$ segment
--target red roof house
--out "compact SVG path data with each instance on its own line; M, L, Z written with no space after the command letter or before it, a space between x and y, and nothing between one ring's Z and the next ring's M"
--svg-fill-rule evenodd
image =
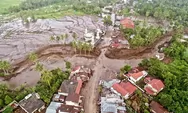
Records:
M134 93L137 88L129 82L125 83L126 82L120 82L122 83L117 83L113 84L112 88L111 88L113 92L114 92L122 96L126 99L131 95Z
M134 23L131 19L127 18L125 18L121 20L120 23L124 28L127 28L134 29Z
M151 81L146 84L144 88L147 94L152 95L157 95L160 91L164 89L164 85L162 81L158 79L152 79Z
M145 71L138 71L140 72L133 73L129 73L124 76L127 76L131 81L136 82L140 80L140 79L146 76L147 76L148 73Z
M76 90L75 94L76 92L76 94L80 94L80 93L82 86L82 82L83 84L82 80L78 80L78 84Z
M154 101L153 100L150 104L151 112L154 113L169 113L166 109L162 108L164 107L158 103Z
M79 72L81 68L82 67L78 66L74 68L73 68L71 72L71 73L75 73L74 74Z

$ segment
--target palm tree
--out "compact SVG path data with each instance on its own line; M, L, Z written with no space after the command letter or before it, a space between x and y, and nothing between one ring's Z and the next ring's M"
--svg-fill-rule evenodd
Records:
M91 52L93 48L90 42L88 45L89 56L90 55L90 51Z
M43 82L47 84L48 84L49 87L51 87L51 85L52 75L53 75L51 71L46 70L44 71L43 72L41 78L42 82Z
M7 75L10 68L11 68L11 64L7 61L2 61L1 59L0 64L0 69L3 70L4 74Z
M77 52L77 42L76 41L72 41L71 43L73 48L75 49L75 55Z
M55 40L55 39L52 35L50 38L51 41Z
M36 53L30 53L28 57L30 61L35 62L36 62L36 61L38 57Z
M77 46L80 51L80 55L83 48L82 43L81 41L80 41L78 41Z
M73 32L72 36L75 40L77 38L77 34L74 32Z
M43 72L44 68L43 65L38 62L37 61L36 68L35 66L36 71Z
M65 35L61 35L61 40L63 40L63 45L65 43L64 38L65 40Z
M86 56L86 52L88 49L88 44L87 43L83 43L83 47L82 45L84 52L85 50L85 54Z
M67 39L69 37L67 33L65 35L65 39Z

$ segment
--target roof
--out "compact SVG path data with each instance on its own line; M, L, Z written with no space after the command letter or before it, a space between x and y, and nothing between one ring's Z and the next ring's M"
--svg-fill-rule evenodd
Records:
M160 90L164 88L164 85L162 81L158 79L153 79L149 82L147 83L153 87L153 88L157 90L157 92L162 91ZM147 86L146 88L144 89L148 92L146 93L153 94L151 91L151 89L149 90Z
M164 108L163 107L163 106L158 103L154 101L153 100L150 104L151 109L154 111L156 112L154 113L170 113Z
M121 82L120 84L125 90L129 92L130 95L134 93L137 88L129 82L125 83L126 82Z
M78 80L78 84L76 90L75 94L76 92L76 94L80 94L80 93L82 86L82 82L83 84L82 80Z
M126 28L130 28L133 29L134 27L134 23L131 19L127 18L125 18L120 21L120 22L122 26Z
M77 88L78 82L77 81L65 80L64 80L61 85L58 91L58 92L63 93L68 93L68 94L72 93L76 91L76 86Z
M29 113L31 113L39 109L45 105L46 104L42 101L37 93L35 93L27 95L24 99L19 102L20 107Z
M122 100L119 96L117 97L101 97L101 113L119 113L119 111L123 111L120 113L125 113L126 109L124 105L125 104L123 98Z
M76 103L80 103L79 102L80 95L75 93L71 93L73 94L69 94L66 99L66 101L71 101Z
M54 94L53 99L53 101L59 101L64 102L65 100L65 96L58 94Z
M132 73L127 74L127 76L132 77L136 80L141 77L143 76L145 71L138 71L140 72Z
M57 113L59 111L65 113L63 112L70 113L80 113L82 109L83 108L76 106L72 106L63 104L57 109Z
M120 46L120 43L115 43L111 44L112 47L116 48Z
M115 90L123 96L126 96L124 95L129 94L130 95L134 93L137 88L129 82L125 83L126 82L121 82L120 84L116 83L113 85L113 89Z
M46 111L46 113L56 113L56 111L62 104L63 103L55 102L51 102Z
M116 83L114 84L112 85L114 86L112 86L114 90L115 90L123 96L127 95L128 94L128 90L127 92L123 87L122 88L120 84Z
M80 71L81 67L79 66L77 66L73 68L71 72L74 73L76 73Z

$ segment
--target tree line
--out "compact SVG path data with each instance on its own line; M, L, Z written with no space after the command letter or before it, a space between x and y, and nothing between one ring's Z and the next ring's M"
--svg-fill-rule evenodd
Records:
M178 39L182 37L181 34L178 33L174 35L171 43L169 47L165 49L165 54L173 59L172 63L166 64L162 62L157 59L152 58L143 60L141 64L139 65L141 66L147 69L148 69L149 75L156 76L154 77L159 78L163 80L165 84L165 86L164 90L160 93L159 93L155 99L159 101L162 105L168 109L169 111L177 113L186 113L188 112L188 108L187 104L188 100L188 67L188 62L187 60L188 56L187 51L188 47L187 43L180 43Z
M138 2L135 8L138 13L145 16L149 16L157 18L162 20L163 19L167 19L172 21L176 21L180 23L185 26L188 26L188 8L188 1L186 0L153 0L150 2L149 2L146 0L139 0L139 4Z

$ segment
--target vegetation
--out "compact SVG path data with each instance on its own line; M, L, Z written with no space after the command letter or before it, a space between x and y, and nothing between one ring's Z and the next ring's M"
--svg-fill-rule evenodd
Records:
M172 37L174 38L169 47L165 49L165 52L166 54L174 59L174 61L168 64L166 64L156 59L144 59L140 65L148 69L149 75L152 75L163 80L165 84L165 88L156 98L157 100L171 112L184 113L188 112L187 102L188 100L188 73L188 62L184 59L186 56L187 45L184 43L182 43L178 42L178 38L182 37L181 36L180 34L176 34Z
M0 76L6 76L10 74L11 65L8 61L4 61L0 60L0 70L4 71L2 72L0 72Z
M172 21L176 21L180 23L185 26L188 26L188 9L187 11L188 5L188 1L186 0L152 0L152 2L149 2L145 0L139 0L139 2L136 6L136 12L137 12L142 15L147 16L151 16L162 20L163 19L167 19Z
M10 106L9 106L1 113L13 113L13 108Z
M79 41L73 41L71 44L74 49L75 49L75 53L76 53L78 49L80 51L80 55L83 49L84 51L86 56L87 52L88 52L89 55L90 53L93 49L93 46L89 43L87 43Z
M40 98L44 100L44 103L45 101L48 105L50 102L51 98L53 95L58 89L63 81L64 80L68 78L69 74L69 72L64 72L60 69L59 68L51 71L49 71L44 69L42 72L41 80L39 82L36 87L36 92L42 97Z
M126 65L120 69L121 73L126 73L131 70L131 66L127 65Z
M1 108L7 105L13 101L14 100L19 101L24 98L27 94L31 93L33 90L32 88L24 88L22 85L21 87L14 90L10 90L5 84L0 84L0 108Z
M109 26L112 25L111 17L109 16L105 17L104 17L103 21L105 25Z
M131 45L133 47L146 46L154 42L158 37L162 35L163 32L161 28L158 27L156 28L152 26L148 27L143 27L141 28L140 26L136 26L136 28L134 29L124 28L126 29L122 28L121 27L121 31L125 34L123 35L128 38L129 42Z

